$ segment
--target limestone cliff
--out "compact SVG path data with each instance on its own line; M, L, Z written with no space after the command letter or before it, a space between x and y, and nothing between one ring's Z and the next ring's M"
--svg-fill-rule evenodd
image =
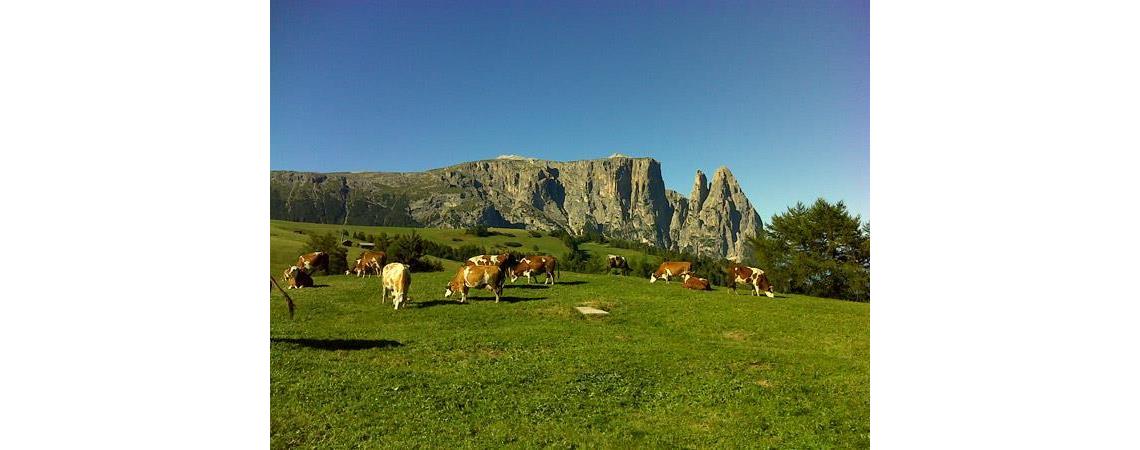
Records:
M664 187L659 161L649 158L632 158L616 155L607 159L560 162L515 157L470 162L419 173L313 173L274 171L270 173L271 218L326 223L463 228L477 224L545 230L562 229L577 235L592 229L608 237L649 242L660 247L734 258L744 255L747 237L755 236L762 223L727 167L718 169L710 185L698 170L690 199Z

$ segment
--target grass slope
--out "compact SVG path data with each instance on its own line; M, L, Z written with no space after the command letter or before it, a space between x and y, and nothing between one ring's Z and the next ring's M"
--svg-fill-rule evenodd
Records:
M337 275L314 277L319 288L290 291L299 306L295 320L289 320L281 294L271 293L271 447L501 447L568 446L613 447L867 447L869 442L869 305L792 295L772 299L733 295L728 291L695 292L638 278L563 273L559 284L551 288L507 284L502 303L495 304L487 290L473 291L469 305L442 299L443 287L458 263L448 261L446 272L413 273L410 307L398 311L379 303L379 279ZM271 263L276 268L295 258L306 237L292 232L290 227L341 229L339 225L272 223ZM572 308L589 304L612 312L608 317L586 319ZM459 230L416 230L433 239L447 239ZM376 227L343 227L348 229L376 233ZM517 241L534 239L519 232Z
M544 232L542 237L536 238L530 236L526 230L499 228L490 228L493 231L505 234L485 237L477 237L465 234L464 230L456 229L391 227L321 224L275 220L270 220L271 253L271 274L280 275L282 271L294 263L307 242L309 234L322 234L330 232L342 239L356 240L350 237L341 236L341 230L348 230L350 234L358 231L367 234L379 235L382 231L391 236L398 234L408 234L414 231L425 239L453 247L471 244L490 247L510 241L522 243L524 245L514 250L531 252L537 244L539 252L559 256L569 251L560 239L548 236ZM348 253L350 263L364 250L353 246ZM628 251L630 250L613 249L617 251Z

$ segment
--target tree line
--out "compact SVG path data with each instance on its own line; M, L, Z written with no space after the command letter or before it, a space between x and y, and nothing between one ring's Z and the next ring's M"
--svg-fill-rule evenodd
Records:
M774 216L749 243L753 253L743 263L764 270L777 291L866 302L870 300L870 224L850 214L844 202L829 203L821 197L810 206L799 203ZM610 270L605 254L591 254L580 246L585 243L592 242L640 252L642 256L628 257L629 275L647 278L662 260L691 262L693 272L720 286L727 286L729 261L649 245L627 240L608 238L592 230L576 237L561 230L553 230L548 235L561 239L568 250L559 259L559 270L583 273L606 273ZM473 255L510 253L518 257L539 254L537 246L526 252L515 247L483 246L471 244L451 246L424 239L413 230L410 234L374 235L357 232L350 235L358 240L375 243L377 250L386 251L389 261L406 263L415 271L440 271L443 266L425 255L462 262ZM330 255L330 273L341 273L348 269L347 250L331 232L324 235L311 235L306 251L324 251ZM474 227L469 233L477 236L487 232L485 228ZM532 237L542 236L538 231L530 231ZM348 230L342 230L342 236L349 236Z

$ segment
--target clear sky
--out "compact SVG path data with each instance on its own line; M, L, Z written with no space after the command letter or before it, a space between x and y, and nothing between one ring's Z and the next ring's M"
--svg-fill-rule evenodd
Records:
M764 220L798 201L808 203L819 197L845 201L853 212L869 219L869 9L866 1L627 2L621 1L500 2L482 1L274 1L271 6L271 169L313 171L418 171L507 154L557 160L598 159L616 152L659 159L667 187L688 195L698 168L710 175L721 165L729 166Z

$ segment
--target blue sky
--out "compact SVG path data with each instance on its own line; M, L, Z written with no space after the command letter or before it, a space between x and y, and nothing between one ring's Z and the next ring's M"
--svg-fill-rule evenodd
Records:
M688 195L697 168L710 175L721 165L729 166L764 220L798 201L844 200L852 211L869 219L869 10L864 1L650 2L514 2L480 1L321 2L274 1L271 6L271 169L313 171L420 171L509 153L554 160L594 159L616 153L653 157L661 162L666 186Z

